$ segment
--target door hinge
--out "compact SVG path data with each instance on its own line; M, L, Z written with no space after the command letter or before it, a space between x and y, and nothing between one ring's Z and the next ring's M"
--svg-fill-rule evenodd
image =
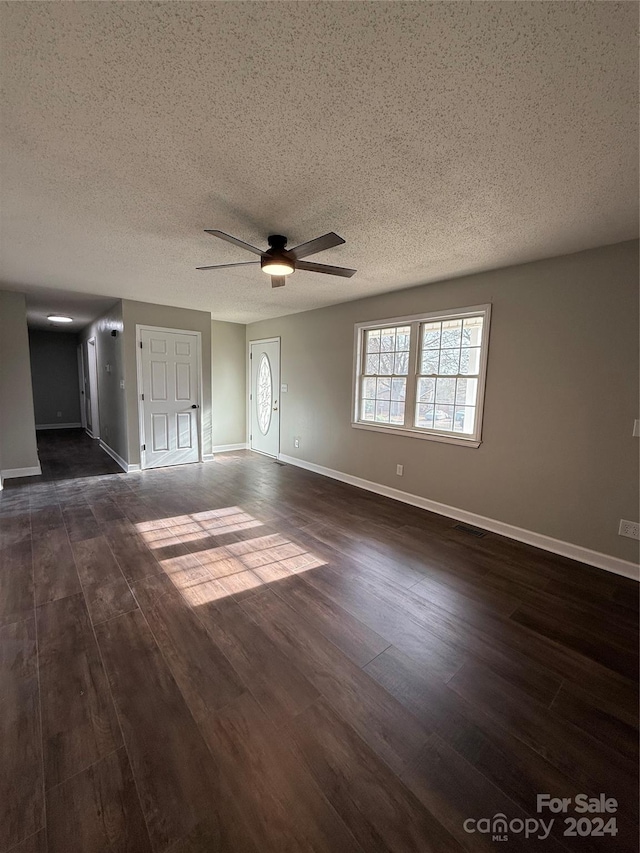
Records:
M251 361L253 356L251 352L250 354L250 359Z
M139 343L139 347L142 348L143 348L143 343L141 340Z
M142 450L146 450L146 444L143 444L141 447Z
M250 433L250 440L252 440L252 436Z
M252 394L250 394L250 400L252 400Z
M141 400L142 400L146 399L144 397L144 393L142 393L141 396Z

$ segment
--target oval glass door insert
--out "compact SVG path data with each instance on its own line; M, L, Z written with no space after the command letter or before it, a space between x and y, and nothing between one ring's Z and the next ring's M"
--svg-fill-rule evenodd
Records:
M257 417L259 429L263 435L267 434L270 425L273 400L272 373L269 360L266 354L262 353L260 359L259 367L257 377L257 387L256 391L257 407Z

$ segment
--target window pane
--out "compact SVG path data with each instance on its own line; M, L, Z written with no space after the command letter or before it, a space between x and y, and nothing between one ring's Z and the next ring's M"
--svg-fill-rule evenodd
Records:
M408 373L409 353L407 352L397 352L395 355L395 366L394 370L395 374L403 375Z
M423 351L422 355L420 372L427 375L432 374L438 374L439 358L439 350L437 349Z
M409 351L410 347L410 327L399 327L396 331L396 351Z
M455 375L459 373L460 349L443 349L440 353L439 373L447 375Z
M369 353L379 352L380 348L380 330L372 330L367 332L367 344L366 351Z
M377 400L390 400L391 396L391 380L383 378L378 378L375 396Z
M375 414L375 400L364 400L362 404L362 411L361 418L364 420L368 420L373 421Z
M390 422L395 424L404 425L404 412L405 406L404 402L396 401L392 401L390 411Z
M433 428L434 418L434 406L421 403L419 403L416 408L416 416L415 425L416 427L428 429Z
M460 347L461 341L462 320L452 320L450 321L443 321L442 325L441 348L451 348Z
M453 404L455 399L455 391L456 379L442 379L438 378L436 382L436 403L449 403Z
M367 355L365 362L365 373L370 375L374 375L379 373L379 357L376 353L376 355Z
M435 384L436 380L431 378L421 378L418 380L417 393L417 400L421 403L433 403L435 396Z
M456 404L463 405L475 405L477 400L477 387L478 383L477 379L457 379L456 396Z
M425 323L422 327L423 333L422 345L423 349L438 348L440 347L441 333L441 322L437 322L433 323Z
M477 348L464 348L461 350L460 369L460 373L465 374L479 374L480 348Z
M392 387L391 388L391 400L396 401L404 401L406 393L406 379L401 379L395 378L391 380Z
M394 363L394 353L382 352L380 355L380 365L378 373L382 375L390 375L393 373Z
M383 329L381 336L381 351L386 352L390 352L394 351L395 347L395 329Z
M468 407L456 407L454 419L454 431L468 434L472 434L474 430L475 418L475 407L466 406Z
M480 346L482 339L483 318L481 317L466 318L463 323L462 346Z
M378 422L389 422L390 408L390 401L376 401L376 405L375 420Z
M362 384L362 397L366 399L375 399L376 393L376 378L364 378Z
M452 405L445 405L437 404L436 407L434 422L434 428L441 430L452 431L453 426L454 408Z

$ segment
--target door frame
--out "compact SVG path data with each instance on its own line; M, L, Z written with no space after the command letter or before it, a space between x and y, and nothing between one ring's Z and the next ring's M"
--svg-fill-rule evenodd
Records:
M278 451L275 457L257 450L253 450L251 446L252 441L251 437L251 412L252 400L251 367L252 369L251 349L252 345L256 344L277 343L279 352L278 356L279 360L279 382L278 389L279 411L282 412L282 397L281 393L282 355L281 336L274 336L266 338L250 340L248 343L247 358L247 410L246 423L247 449L275 459L280 459L281 447L281 415L278 420Z
M146 451L141 448L146 444L144 426L144 401L142 400L143 384L141 349L142 331L151 331L192 335L196 336L197 371L198 375L196 386L198 393L197 423L198 449L198 462L203 463L203 425L202 408L203 394L202 371L202 333L194 330L187 330L165 327L159 327L146 324L136 324L136 372L137 380L136 391L139 431L140 463L141 470L146 469Z
M79 384L80 409L81 413L81 426L85 431L87 426L86 415L85 388L84 365L83 353L82 352L83 343L79 343L77 347L78 374Z
M91 437L96 440L100 440L100 421L99 400L98 377L98 367L97 336L94 335L86 340L87 352L88 380L90 391L91 421L91 431L85 426L86 430Z

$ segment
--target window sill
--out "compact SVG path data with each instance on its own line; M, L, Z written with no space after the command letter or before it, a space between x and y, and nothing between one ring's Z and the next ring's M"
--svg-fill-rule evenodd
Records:
M350 423L353 428L392 434L413 438L423 439L473 448L479 448L481 441L471 438L460 438L446 434L431 433L403 428L399 428L382 426L372 423L356 422Z

